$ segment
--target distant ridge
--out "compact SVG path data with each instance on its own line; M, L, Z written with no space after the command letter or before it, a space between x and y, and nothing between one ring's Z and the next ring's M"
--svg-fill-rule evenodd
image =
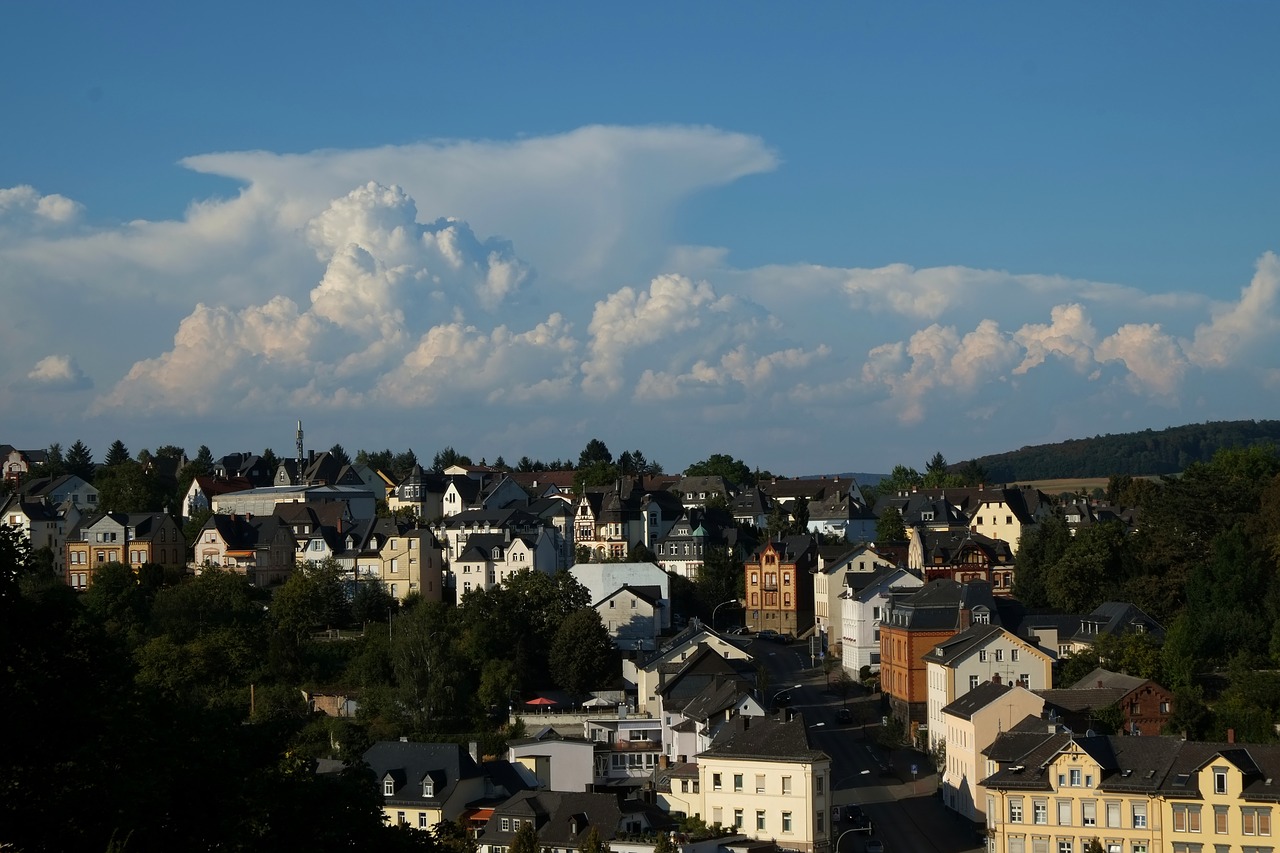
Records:
M1280 421L1275 420L1210 422L1123 434L1110 434L1049 444L1023 447L1019 450L986 456L974 460L986 470L988 483L1036 480L1107 477L1114 474L1145 476L1179 473L1193 462L1207 462L1219 449L1280 444Z

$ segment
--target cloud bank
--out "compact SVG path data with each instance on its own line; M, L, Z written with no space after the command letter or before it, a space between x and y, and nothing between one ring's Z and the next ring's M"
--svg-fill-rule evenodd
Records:
M1003 450L1061 430L1092 434L1099 418L1114 426L1277 414L1256 409L1259 390L1275 388L1280 260L1268 251L1236 299L1216 300L1197 293L1152 293L1114 283L956 266L917 268L903 262L872 268L803 264L736 268L725 248L674 245L664 229L683 199L780 164L761 139L707 128L593 128L517 142L449 141L357 151L211 153L183 161L190 168L243 181L237 196L194 203L179 220L86 225L80 204L24 186L0 191L0 283L33 322L1 345L11 403L37 389L87 392L94 386L76 362L92 363L102 392L85 400L90 416L109 419L198 417L207 424L244 422L264 411L329 420L350 447L397 444L376 426L428 413L441 444L522 435L528 446L491 450L554 457L573 450L570 435L627 430L627 442L688 461L732 443L744 457L803 435L810 438L791 458L819 460L894 433L945 448L953 435ZM134 318L128 337L95 349L93 329L113 309ZM55 330L73 351L32 362L18 358Z

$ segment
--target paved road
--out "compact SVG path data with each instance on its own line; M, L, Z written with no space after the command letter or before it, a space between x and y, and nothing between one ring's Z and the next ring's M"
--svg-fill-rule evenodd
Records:
M909 749L885 750L876 743L881 711L879 698L856 686L843 696L830 686L821 666L813 666L805 643L784 644L756 641L751 650L769 671L769 701L782 689L791 695L791 709L801 713L810 729L811 742L832 757L833 801L837 805L859 804L872 820L876 838L883 840L887 853L980 853L985 849L975 837L972 825L944 807L936 794L938 780L925 756ZM851 825L839 824L834 837L841 844L835 853L861 853L869 836L863 833L844 833ZM851 709L856 724L840 726L836 721L836 712L843 706ZM911 770L913 764L918 771L913 781Z

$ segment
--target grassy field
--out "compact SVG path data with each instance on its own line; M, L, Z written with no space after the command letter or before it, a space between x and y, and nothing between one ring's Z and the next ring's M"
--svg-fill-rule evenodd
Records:
M1016 485L1026 485L1038 489L1048 495L1058 495L1064 493L1078 494L1082 490L1087 494L1092 495L1094 489L1099 488L1105 491L1110 478L1103 477L1101 478L1083 478L1019 481Z

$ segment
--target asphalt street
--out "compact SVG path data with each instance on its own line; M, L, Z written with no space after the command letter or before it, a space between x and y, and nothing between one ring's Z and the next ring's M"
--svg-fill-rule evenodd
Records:
M767 699L771 702L781 693L790 698L789 709L802 714L814 745L832 757L833 801L836 805L858 804L871 819L875 835L850 830L853 826L845 821L836 825L833 836L837 844L836 853L862 853L869 838L881 839L888 853L981 853L984 849L971 824L945 808L937 795L938 779L927 757L907 748L886 750L875 742L881 718L880 697L855 684L842 693L837 682L828 680L821 662L811 658L805 642L785 644L757 639L751 650L764 664L768 675ZM841 725L836 713L845 706L851 710L853 723Z

